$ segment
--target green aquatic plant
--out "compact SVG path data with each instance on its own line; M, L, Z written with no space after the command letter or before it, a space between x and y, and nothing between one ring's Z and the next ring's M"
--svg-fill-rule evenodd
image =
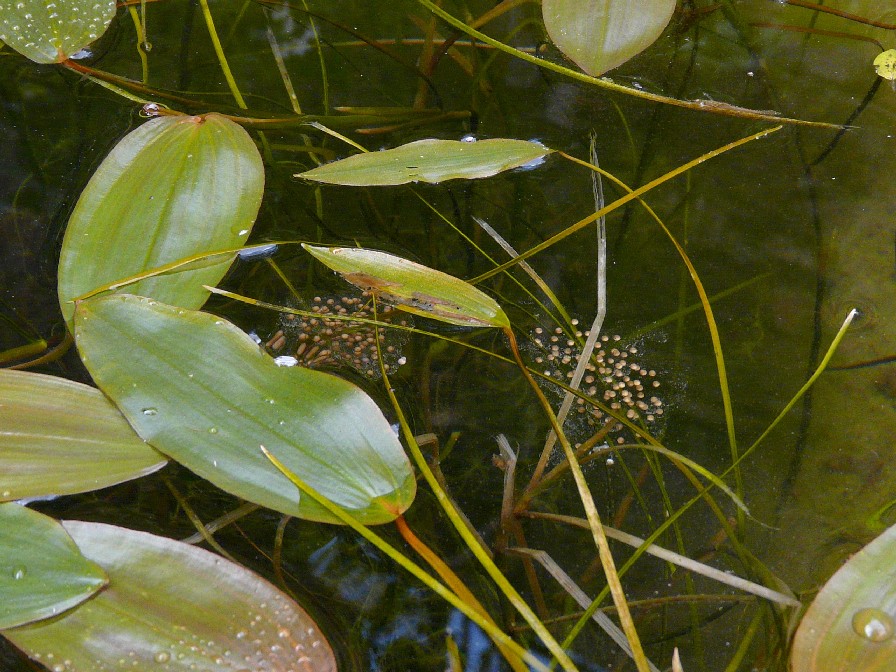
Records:
M612 25L591 25L597 15L632 11L626 3L543 3L544 20L532 3L507 0L471 16L466 5L407 2L409 40L390 22L395 38L370 37L325 7L266 0L235 7L199 1L206 35L194 45L187 21L176 59L169 1L116 9L103 3L0 2L0 40L95 98L102 109L124 109L135 124L80 182L63 236L55 287L67 335L57 351L42 353L48 334L8 351L0 361L47 365L71 344L95 387L35 372L0 371L0 503L1 634L33 660L59 672L103 670L123 663L150 670L224 669L335 670L352 648L293 591L320 592L284 559L289 518L300 518L305 537L346 526L485 632L510 669L591 669L617 659L643 672L681 664L676 646L686 642L685 669L710 669L721 658L732 672L750 657L786 660L787 620L801 603L755 554L746 461L819 379L855 314L851 312L804 384L788 393L745 450L719 301L749 289L752 279L710 295L689 234L666 222L681 207L666 201L677 177L690 181L724 160L750 166L757 148L782 141L778 122L815 132L838 124L777 115L745 104L653 91L623 72L621 82L598 76L633 57L661 35L675 4L664 1L629 44L594 53L589 46ZM672 252L665 263L682 271L681 299L692 291L697 302L661 319L670 324L702 311L695 349L708 342L727 450L708 456L665 434L669 406L657 390L662 369L650 339L609 335L606 264L628 262L607 248L605 217L634 212ZM600 133L636 142L628 123L647 101L742 124L692 143L666 167L629 184L587 157L567 130L543 140L468 136L480 115L523 116L525 105L493 95L500 60L580 83L589 95L624 94L614 105L623 132L602 118ZM156 534L109 524L66 520L65 500L50 503L51 518L23 505L134 481L176 462L186 484L204 494L185 497L167 476L177 507L224 558ZM328 66L328 49L369 49L413 81L413 107L365 104L366 86L346 81ZM270 556L281 591L240 565L212 534L258 509L282 516ZM471 429L456 432L442 445L443 418L478 403L475 433L499 435L494 465L472 452ZM749 619L732 654L705 640L719 604ZM568 316L588 313L577 276L583 267L598 267L598 315L590 331ZM442 99L437 77L450 66L467 84L471 110ZM853 613L853 632L874 643L886 604ZM517 41L539 39L543 30L587 75ZM734 8L726 6L679 10L724 20L722 36L741 28ZM458 670L467 654L451 635L432 648ZM224 80L191 84L193 48ZM689 528L684 515L703 503L714 538ZM245 502L209 525L202 522L225 493ZM310 47L319 68L299 79L290 59ZM628 320L643 334L657 328L632 300ZM596 228L599 242L563 252L561 243ZM703 538L727 572L692 559ZM831 645L797 636L794 660ZM636 592L654 578L675 590L654 598ZM578 441L567 410L588 420L590 436ZM474 497L496 509L494 524L483 524ZM0 57L26 72L34 67L6 48ZM547 222L531 203L543 197L557 217ZM595 188L593 210L569 195ZM386 101L410 99L381 82ZM616 287L611 306L626 304L626 288ZM666 33L670 40L686 28L681 16ZM503 434L513 429L522 444L517 452ZM502 40L487 31L511 23ZM562 95L550 97L562 119ZM505 207L506 189L521 205ZM575 24L598 31L569 34ZM278 67L259 66L259 53Z

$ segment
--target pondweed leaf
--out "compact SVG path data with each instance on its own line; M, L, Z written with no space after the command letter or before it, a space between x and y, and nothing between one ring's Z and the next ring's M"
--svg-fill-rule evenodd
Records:
M212 251L239 247L246 241L260 206L264 184L263 162L252 140L240 126L217 114L201 116L165 116L150 120L123 138L103 161L80 196L67 227L60 258L58 292L64 316L70 322L74 309L72 300L99 287L186 257ZM155 276L128 286L126 292L150 296L186 308L200 308L209 295L202 285L215 285L229 269L233 254L223 261L191 270Z
M790 669L795 672L889 672L896 668L896 526L889 528L852 557L825 584L805 613L794 637L791 654Z
M651 45L661 34L670 20L676 5L676 0L542 0L543 18L548 35L558 48L589 75L597 76L622 64Z
M539 143L513 139L489 139L469 142L435 139L424 139L386 150L354 155L296 175L301 178L329 184L353 186L387 186L416 182L437 183L452 179L472 179L488 177L504 171L535 163L552 151Z
M109 585L93 599L61 617L2 632L4 636L38 662L52 669L81 672L120 669L153 671L234 672L248 670L263 672L336 672L333 651L308 613L277 589L247 569L197 547L150 534L104 524L68 521L62 523L85 556L108 572Z
M379 251L359 248L324 247L302 244L307 251L327 266L342 275L347 281L408 312L460 326L505 328L510 326L507 316L495 300L472 285L455 277L400 257Z
M106 575L101 568L83 556L62 526L54 519L14 503L2 503L0 507L0 620L0 628L8 628L58 615L89 598L106 583Z
M94 490L152 473L167 463L167 459L140 439L117 408L96 388L53 376L12 370L0 370L0 501L69 494Z
M106 31L116 12L116 2L112 0L0 0L0 40L33 61L46 64L65 61L101 36Z
M299 367L279 367L249 336L230 323L211 314L174 307L151 299L122 294L112 294L79 302L75 315L75 339L85 365L100 388L115 402L139 435L154 447L229 493L287 514L318 521L337 522L331 514L308 498L301 498L292 484L263 456L260 447L265 446L317 490L367 524L390 522L410 505L417 486L406 455L384 416L370 397L355 385L330 374Z

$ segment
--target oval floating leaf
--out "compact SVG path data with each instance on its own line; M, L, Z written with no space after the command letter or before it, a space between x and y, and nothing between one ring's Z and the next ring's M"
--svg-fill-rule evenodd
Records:
M302 244L305 249L328 267L341 274L347 281L408 312L453 324L464 326L505 328L510 326L507 316L495 300L472 285L455 277L388 253L361 248L321 247Z
M260 206L264 184L263 164L253 141L241 127L214 113L202 117L172 116L154 118L126 136L104 160L83 191L69 221L62 247L59 268L59 296L64 316L70 322L74 307L70 301L99 287L192 255L242 246L248 236ZM202 285L214 285L224 276L234 256L230 255L223 261L192 270L162 274L128 286L127 290L188 308L199 308L209 295Z
M301 178L330 184L354 186L386 186L418 182L437 183L452 179L472 179L488 177L503 171L535 163L552 151L539 143L513 139L490 139L468 142L434 139L425 139L387 150L354 155L296 175Z
M651 45L661 34L670 20L676 5L676 0L542 0L543 18L548 35L560 50L586 73L596 77L624 63Z
M168 463L163 456L140 439L116 407L97 389L53 376L3 369L0 373L0 501L77 493L102 488L151 473Z
M97 39L105 32L115 14L117 3L113 0L0 0L0 40L33 61L46 64L62 62Z
M4 636L34 659L52 669L57 664L72 672L121 669L125 660L127 669L205 672L234 672L248 670L263 672L336 672L336 664L332 649L308 614L280 591L250 571L202 549L161 537L104 524L68 521L63 524L85 555L104 568L110 577L109 586L92 600L60 618L2 632Z
M298 367L280 367L246 334L228 322L210 314L176 308L149 299L127 295L110 295L80 302L75 315L75 338L83 359L95 382L119 407L140 436L163 453L230 493L281 512L313 520L337 522L329 512L304 496L264 457L259 446L265 446L316 489L363 521L370 524L390 522L409 506L415 494L416 482L400 443L376 404L361 389L333 375Z
M811 604L797 629L792 648L790 669L795 672L888 672L896 668L896 526L890 528L857 553L831 577Z
M877 55L873 62L876 73L882 78L891 81L896 80L896 49L889 49Z
M58 522L51 518L14 503L0 504L0 621L0 628L8 628L57 615L86 600L106 583L106 576L101 568L83 556L67 533Z

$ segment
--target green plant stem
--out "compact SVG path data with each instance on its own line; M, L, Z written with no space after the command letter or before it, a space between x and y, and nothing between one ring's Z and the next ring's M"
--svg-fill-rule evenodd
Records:
M607 538L592 496L588 487L574 451L559 424L550 403L528 370L520 355L512 329L508 328L503 331L508 339L517 364L538 398L564 451L581 499L600 558L611 594L624 632L632 650L632 656L639 672L650 672L650 666L645 655L632 619Z
M238 106L242 109L249 109L238 87L234 78L216 30L207 0L199 0L208 31L211 40L221 68L233 96Z
M459 20L429 0L417 0L418 3L458 30L503 52L537 66L604 89L646 100L704 112L711 112L731 116L782 123L796 124L824 128L841 129L841 125L781 117L775 112L749 109L710 100L681 100L628 87L618 84L606 77L594 77L524 52L494 39Z
M341 507L329 500L291 471L262 445L261 450L268 460L301 491L341 521L422 582L484 630L495 641L512 650L535 669L545 672L549 672L549 668L530 652L524 649L505 633L496 627L436 579Z
M509 261L502 264L468 281L474 284L498 274L524 260L552 246L559 241L580 230L629 202L638 198L652 189L669 180L708 160L716 157L738 147L781 130L782 126L770 128L740 139L702 155L645 184L572 225ZM560 155L569 158L564 153Z

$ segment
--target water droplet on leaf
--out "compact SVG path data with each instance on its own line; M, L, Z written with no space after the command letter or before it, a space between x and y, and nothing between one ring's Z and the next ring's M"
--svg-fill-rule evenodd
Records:
M856 633L870 641L875 642L882 642L892 638L894 631L894 622L892 617L880 609L874 608L866 608L858 611L853 615L852 624L853 628Z

